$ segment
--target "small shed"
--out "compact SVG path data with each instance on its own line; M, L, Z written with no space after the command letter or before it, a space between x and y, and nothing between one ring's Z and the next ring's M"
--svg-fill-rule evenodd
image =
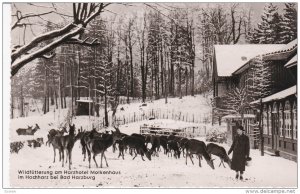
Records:
M243 124L244 130L245 128L245 133L249 136L250 144L251 148L256 148L257 146L255 140L253 129L253 127L255 124L256 116L253 114L244 114L244 118L243 116L244 122L243 121L242 123L242 119L241 115L228 115L223 117L224 120L226 120L227 126L227 142L230 146L232 144L233 140L237 133L237 127L241 126Z
M77 106L76 115L95 115L94 114L95 111L96 113L98 117L99 115L99 104L96 104L95 109L96 107L96 112L95 110L94 112L94 104L92 100L77 100ZM89 114L89 110L90 110L90 114Z

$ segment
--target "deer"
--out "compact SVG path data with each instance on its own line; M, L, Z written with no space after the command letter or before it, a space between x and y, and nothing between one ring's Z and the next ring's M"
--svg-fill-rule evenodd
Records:
M34 135L35 132L39 129L40 129L39 125L37 124L35 124L35 126L32 130L32 126L28 126L27 130L26 128L20 128L16 130L17 134L20 135Z
M219 165L219 168L223 163L223 167L226 168L224 164L225 161L229 166L230 168L231 166L231 161L226 151L223 147L213 143L209 143L207 146L207 151L209 155L214 155L219 157L221 161Z
M190 140L189 140L185 143L186 153L186 166L187 164L187 157L189 156L192 163L193 165L194 163L192 159L192 154L196 154L198 156L199 162L199 167L201 167L201 155L204 157L208 165L213 169L214 169L214 165L213 160L206 150L206 146L204 142L198 140L192 139Z
M182 151L183 155L184 158L185 156L185 143L190 139L185 138L181 138L179 142L179 146Z
M123 138L129 136L126 134L121 133L121 139L116 140L115 144L118 144L119 152L118 159L121 155L124 161L124 150L127 149L127 148L126 144L125 146L122 140Z
M62 160L62 167L64 167L64 153L66 150L66 164L69 160L69 170L71 170L72 160L72 150L75 143L75 126L73 123L72 127L69 123L69 134L64 136L59 134L55 135L54 137L50 137L50 139L49 143L51 143L53 147L54 153L54 159L53 163L55 163L55 157L56 153L55 150L57 149L59 150L60 160L61 162Z
M164 150L164 154L167 154L168 152L167 137L168 136L159 136L160 141L160 145L162 146Z
M133 161L137 156L137 154L140 154L143 161L145 161L143 157L144 155L145 154L149 161L150 160L151 162L151 153L147 148L145 144L145 140L144 140L141 138L133 136L122 137L122 143L124 146L128 146L130 148L134 150L135 156L133 157Z
M150 136L150 141L152 145L152 148L151 146L150 152L157 156L159 156L158 153L158 152L160 148L160 140L159 136L155 135L151 135L153 136Z
M175 158L180 158L180 154L181 154L178 144L178 143L175 139L173 140L169 140L167 141L168 149L171 154L172 157L172 151L175 153L173 154Z
M48 139L46 143L46 147L48 143L49 147L50 145L49 140L51 140L49 139L57 135L58 136L63 136L65 132L66 134L67 132L66 127L63 127L62 130L52 129L48 132L48 136L47 134Z
M97 132L92 130L88 137L86 142L87 144L88 152L89 168L91 168L91 154L93 154L93 159L95 163L97 168L98 168L98 163L97 165L96 156L99 154L101 154L101 161L100 168L102 168L102 163L104 157L106 164L107 168L108 167L107 158L106 160L105 152L107 149L108 148L114 144L117 139L120 139L120 131L118 130L115 132L112 131L112 134L107 134L107 135L103 137L99 137L97 134Z
M131 136L140 138L144 140L146 144L146 137L145 136L141 134L134 133L132 134L131 135Z
M64 151L66 151L66 163L69 162L69 170L71 170L72 160L72 150L74 146L75 142L75 124L72 125L72 127L69 123L69 134L64 136L56 136L58 141L60 141L62 150L61 149L62 157L62 167L64 167Z

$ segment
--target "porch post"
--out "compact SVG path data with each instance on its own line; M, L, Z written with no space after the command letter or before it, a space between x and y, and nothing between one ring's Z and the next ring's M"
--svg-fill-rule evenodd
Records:
M262 98L260 98L260 109L259 118L260 116L259 121L260 137L261 152L261 156L264 156L264 142L262 122L263 114L263 109Z

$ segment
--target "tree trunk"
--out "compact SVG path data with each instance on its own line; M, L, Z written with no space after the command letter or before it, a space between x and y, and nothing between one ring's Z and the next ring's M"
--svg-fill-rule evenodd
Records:
M107 103L107 86L106 81L105 79L104 86L104 91L105 89L104 94L104 110L105 122L105 126L108 127L109 125L108 118Z
M81 64L80 49L79 45L78 47L78 64L77 79L77 98L79 101L80 97L80 83L81 69L80 71Z
M23 85L21 85L20 91L21 89L20 98L20 117L24 117L24 102L23 89Z
M179 76L178 87L179 99L182 99L182 91L181 87L182 83L180 82L182 82L181 75L181 68L178 64L178 74L179 74L178 78Z
M129 49L130 59L130 96L133 97L134 97L134 78L133 74L134 76L133 71L133 59L132 46L130 45ZM131 43L130 41L129 44L131 44Z
M14 97L11 91L11 119L15 118L14 117Z
M185 93L187 94L185 94L187 97L188 93L188 84L189 80L188 75L188 69L186 66L185 71L185 79L186 85L186 89Z

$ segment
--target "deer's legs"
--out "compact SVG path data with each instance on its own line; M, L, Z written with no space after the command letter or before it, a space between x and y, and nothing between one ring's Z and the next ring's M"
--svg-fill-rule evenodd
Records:
M187 161L188 153L186 153L186 164L187 166Z
M145 161L143 157L144 155L143 151L141 150L139 150L139 154L140 154L143 161Z
M72 160L72 149L70 149L69 152L69 170L71 170Z
M194 163L192 159L192 155L190 153L189 155L190 159L193 165L194 165Z
M89 168L91 168L91 153L89 149L87 149L88 154Z
M224 165L224 160L222 159L221 161L223 165L224 168L226 168L225 163Z
M55 163L56 151L55 151L55 148L53 147L53 151L54 151L54 160L53 163ZM62 157L60 156L60 157ZM61 158L60 159L61 159Z
M81 143L82 147L82 151L83 157L84 155L83 161L85 161L86 157L86 146L82 144Z
M101 161L100 168L102 168L102 164L103 158L104 153L102 151L101 156Z
M66 151L66 162L65 163L67 164L69 156L69 152L67 148Z
M103 154L106 164L107 168L108 167L107 158L106 160L105 152L103 150Z
M64 150L62 148L60 151L62 155L62 167L64 167Z
M98 165L95 158L96 156L96 154L93 154L93 159L95 163L97 168L98 168ZM101 154L101 169L102 167L102 158L103 156ZM89 158L89 160L90 160L90 159Z
M200 158L201 158L199 154L198 158L199 157L199 167L201 167L201 159Z
M133 159L133 160L137 157L137 153L135 149L134 150L135 155Z

